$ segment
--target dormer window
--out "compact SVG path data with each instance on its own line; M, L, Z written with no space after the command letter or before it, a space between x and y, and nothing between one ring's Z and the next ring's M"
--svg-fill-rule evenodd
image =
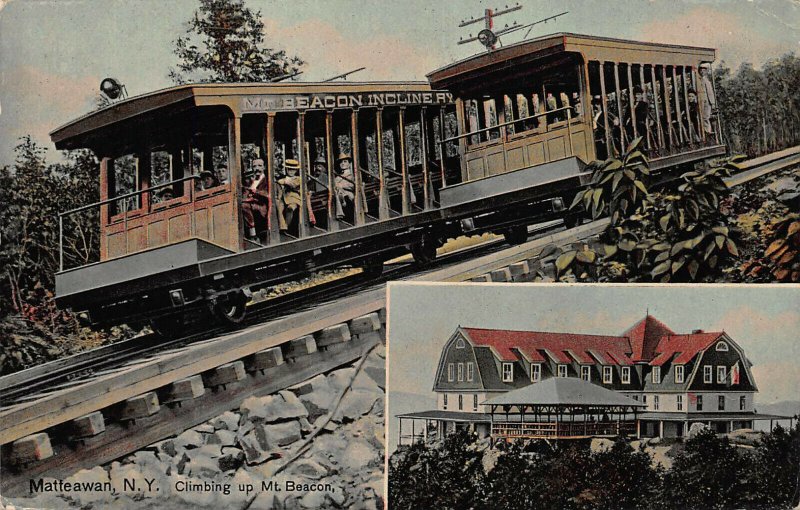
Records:
M661 380L661 367L659 366L655 366L654 368L653 366L652 377L652 383L657 384L659 384Z
M449 363L448 366L448 382L453 382L454 380L455 371L455 367L453 363Z
M465 348L465 343L463 339L464 338L458 338L456 342L456 347L457 349L461 349Z
M467 375L466 380L470 382L474 381L474 366L473 362L467 362L466 366L467 370Z
M604 366L603 369L603 383L606 384L611 384L613 381L613 367L609 366Z
M582 366L581 369L581 379L585 381L590 382L591 380L591 367L587 366Z
M703 381L705 384L709 384L713 383L713 371L712 366L708 365L704 365L703 368Z
M723 341L721 341L716 344L715 350L721 352L727 352L729 351L729 347L727 343Z
M684 366L682 365L676 365L675 368L675 382L679 384L684 383L685 375Z
M502 363L502 382L513 382L513 363Z
M727 368L724 366L717 366L717 383L721 384L725 383L727 375Z
M621 382L624 384L630 384L631 380L630 373L630 367L621 367Z
M557 376L563 378L567 377L567 365L563 364L559 364L557 368Z
M542 368L541 364L536 363L538 364L531 364L531 382L539 382L541 379L541 368Z
M457 368L458 378L458 382L463 382L464 380L464 364L462 363L458 363Z

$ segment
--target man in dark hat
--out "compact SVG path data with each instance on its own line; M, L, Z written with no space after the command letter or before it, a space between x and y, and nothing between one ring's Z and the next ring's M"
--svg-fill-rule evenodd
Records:
M285 224L287 228L292 224L296 210L301 206L302 202L300 193L301 179L299 175L300 167L299 161L294 159L286 159L284 165L286 172L286 176L277 181L283 188L283 195L282 199Z
M202 189L206 190L220 185L219 180L214 174L214 173L208 170L203 170L200 174Z
M312 187L314 191L325 191L326 188L324 187L328 185L328 179L327 162L324 155L320 155L313 163L312 174L314 184Z
M159 202L166 202L175 198L174 190L171 186L167 186L167 187L160 189L158 193Z
M335 194L338 202L337 207L337 218L340 219L345 216L345 209L353 206L355 195L355 184L352 159L350 155L342 152L337 159L338 165L335 178Z

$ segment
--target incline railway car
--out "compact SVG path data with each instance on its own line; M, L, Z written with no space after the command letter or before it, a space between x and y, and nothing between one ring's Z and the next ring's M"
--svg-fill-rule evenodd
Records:
M717 140L718 127L709 127L708 95L699 94L701 106L693 107L688 92L706 86L695 70L714 58L714 50L649 44L558 34L501 48L451 65L429 74L430 83L301 83L184 85L120 101L56 129L51 135L58 149L91 148L100 160L100 202L60 214L64 231L74 215L100 209L100 262L76 268L63 268L56 276L56 300L98 325L148 320L161 330L180 325L187 311L211 309L223 322L240 322L253 291L321 268L352 264L377 273L386 259L410 251L419 263L431 262L443 240L465 234L502 233L511 244L525 241L529 223L565 216L565 207L588 178L585 163L619 153L632 138L643 136L656 169L687 164L725 152Z

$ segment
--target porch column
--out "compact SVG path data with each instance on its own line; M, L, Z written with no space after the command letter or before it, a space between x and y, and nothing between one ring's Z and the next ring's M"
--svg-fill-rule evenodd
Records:
M663 420L659 420L659 437L663 439L664 437L664 422Z
M641 421L642 420L638 419L636 421L636 435L637 439L641 439Z

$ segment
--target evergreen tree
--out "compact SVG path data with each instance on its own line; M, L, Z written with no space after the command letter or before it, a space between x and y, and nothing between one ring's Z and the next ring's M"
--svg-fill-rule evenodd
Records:
M200 0L200 6L190 21L185 35L176 39L174 52L179 60L177 68L170 71L170 78L177 84L192 82L266 82L273 78L297 72L304 62L296 56L289 57L285 52L265 47L264 24L261 20L261 11L254 12L245 6L243 0Z

